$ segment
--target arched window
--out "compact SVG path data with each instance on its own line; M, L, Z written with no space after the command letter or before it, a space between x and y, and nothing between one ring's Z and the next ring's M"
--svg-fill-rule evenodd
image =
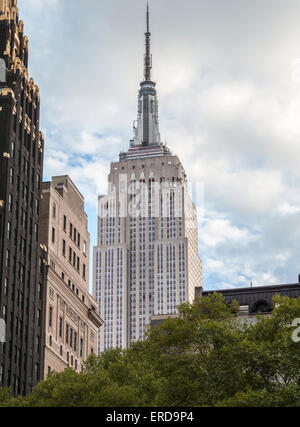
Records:
M0 59L0 83L5 83L6 81L6 64L4 59Z
M254 310L253 311L258 314L267 313L271 311L269 306L267 302L264 300L259 300L261 301L257 301L254 306Z

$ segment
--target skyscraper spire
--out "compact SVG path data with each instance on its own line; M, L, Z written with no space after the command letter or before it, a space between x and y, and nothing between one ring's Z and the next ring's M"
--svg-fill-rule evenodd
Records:
M151 37L150 28L149 9L149 5L147 2L147 15L146 19L147 23L147 32L145 33L146 39L146 44L145 63L145 68L144 75L145 81L151 81L152 60L151 49Z
M147 2L146 23L146 31L145 36L146 40L145 47L144 70L144 79L141 83L138 99L138 116L136 121L134 121L134 136L130 143L130 148L141 147L158 146L160 151L163 149L159 130L158 107L156 84L152 79L151 73L152 69L151 39L149 5Z
M149 2L147 2L147 33L151 32L149 30L150 27L149 24Z

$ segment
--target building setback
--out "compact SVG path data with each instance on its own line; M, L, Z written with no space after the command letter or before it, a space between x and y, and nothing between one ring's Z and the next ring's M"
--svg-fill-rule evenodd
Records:
M127 347L133 342L144 339L147 325L151 323L151 315L175 314L178 304L188 301L193 302L195 287L202 283L202 267L198 252L198 237L197 214L187 190L187 176L179 158L175 155L162 143L159 131L158 108L156 85L151 79L152 59L150 47L149 12L147 11L146 49L144 79L140 86L138 101L138 118L134 125L134 137L127 152L121 153L119 162L112 163L109 178L110 189L108 196L99 197L98 240L94 252L94 295L99 304L99 313L106 323L99 333L99 352L105 351L110 348Z
M17 0L0 0L0 316L6 323L6 342L0 345L0 385L11 386L15 394L28 394L42 377L44 369L44 281L43 274L44 268L43 253L40 248L40 211L43 165L44 138L39 129L40 96L38 88L28 74L28 39L24 34L24 24L19 20Z
M52 371L61 372L69 366L79 372L82 368L89 355L97 352L98 344L98 328L104 323L98 314L98 304L89 293L89 266L90 236L88 230L88 219L84 209L84 198L68 176L52 177L52 182L43 183L43 192L41 226L41 240L47 254L48 267L47 280L46 323L45 378Z

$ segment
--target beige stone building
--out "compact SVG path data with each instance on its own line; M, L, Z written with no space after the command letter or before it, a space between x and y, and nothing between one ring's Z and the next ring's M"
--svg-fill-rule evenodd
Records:
M89 293L89 266L90 236L88 230L88 219L84 209L84 199L74 184L68 176L53 177L51 182L44 182L42 191L41 234L41 241L47 251L48 261L47 286L46 319L45 377L52 371L61 372L69 366L78 371L82 369L82 362L86 360L90 354L97 353L98 339L98 329L104 324L98 313L98 304Z

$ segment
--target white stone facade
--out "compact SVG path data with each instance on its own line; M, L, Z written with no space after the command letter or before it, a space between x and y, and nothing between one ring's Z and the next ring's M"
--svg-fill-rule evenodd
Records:
M194 288L202 285L202 267L198 252L198 232L196 211L187 192L186 177L184 170L177 156L168 155L151 158L141 158L112 164L109 179L111 191L108 196L99 198L98 239L98 246L94 248L94 295L99 305L99 313L106 325L101 329L99 339L99 352L110 348L127 347L133 341L143 340L152 315L175 314L177 306L185 301L194 302Z

